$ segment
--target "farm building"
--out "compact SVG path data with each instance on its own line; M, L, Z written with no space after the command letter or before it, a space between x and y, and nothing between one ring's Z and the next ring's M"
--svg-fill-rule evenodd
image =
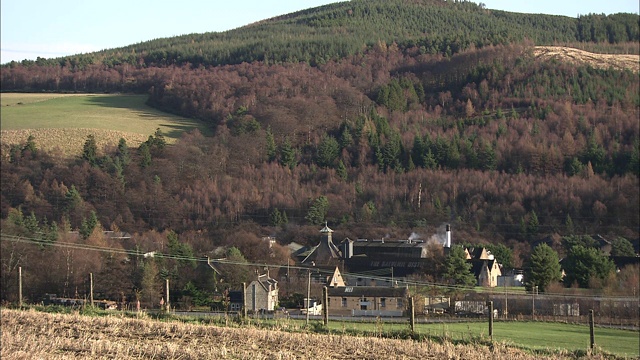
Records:
M426 296L424 300L423 310L425 314L442 314L449 311L451 301L449 297L441 296Z
M237 312L238 312L242 311L242 307L244 302L243 299L244 298L243 293L240 289L240 291L235 290L237 291L230 291L228 295L229 304L228 309L228 311Z
M403 316L407 306L409 293L408 288L384 287L352 286L346 286L344 287L338 287L328 288L328 309L330 314L340 315L363 316Z
M352 240L348 238L344 239L340 245L344 266L351 272L367 272L376 271L378 276L387 276L404 277L410 275L423 268L431 265L431 261L427 257L431 251L440 250L444 245L445 251L450 243L451 236L450 227L447 225L447 231L441 240L434 242L429 242L411 237L405 240L373 239L375 240L363 239ZM388 273L381 273L384 269ZM388 285L394 285L390 281Z

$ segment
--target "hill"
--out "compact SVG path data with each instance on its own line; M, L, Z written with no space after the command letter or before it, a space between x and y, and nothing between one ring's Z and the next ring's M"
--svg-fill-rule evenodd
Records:
M637 48L637 33L624 24L637 24L638 15L585 16L578 19L497 12L466 2L372 0L341 3L283 16L231 32L166 39L141 46L134 55L116 51L62 59L10 64L2 68L0 87L4 91L138 94L138 104L198 121L211 132L184 132L175 144L166 145L162 130L137 146L113 148L98 154L90 146L82 156L58 161L43 149L50 138L27 139L2 148L0 213L6 229L34 236L61 228L83 230L87 240L96 226L139 234L125 247L178 254L216 254L222 248L235 246L237 259L283 264L287 260L286 249L269 250L260 245L264 236L276 236L279 246L290 243L315 244L319 227L327 221L341 238L406 238L414 232L428 238L445 222L453 226L457 243L506 244L513 252L513 267L523 267L533 244L548 238L559 252L561 237L599 234L608 239L638 239L640 223L640 84L636 72L612 67L603 68L536 56L536 44L553 43L553 36L567 36L566 41L589 41L575 46L622 50ZM130 266L117 281L128 281L129 297L140 285L143 265L104 259L109 269ZM161 262L162 276L184 275L177 287L185 290L193 270L179 271ZM42 272L59 274L58 279L81 273L66 266ZM74 282L42 281L42 287L62 288ZM200 278L197 286L213 286L209 279ZM27 257L35 267L41 267L36 255ZM205 41L209 36L220 40L219 47Z
M440 53L448 56L473 47L478 48L491 45L519 43L527 39L537 45L548 45L587 42L618 44L637 43L640 38L637 14L587 15L574 18L541 14L521 14L488 9L481 5L467 1L421 0L358 0L336 3L280 16L221 33L192 34L148 41L120 48L83 55L48 60L39 58L38 64L59 64L74 67L100 63L110 66L126 63L133 66L200 65L225 65L259 61L270 63L303 62L315 65L357 54L379 43L397 43L401 46L417 46L429 54ZM637 55L637 47L631 47Z

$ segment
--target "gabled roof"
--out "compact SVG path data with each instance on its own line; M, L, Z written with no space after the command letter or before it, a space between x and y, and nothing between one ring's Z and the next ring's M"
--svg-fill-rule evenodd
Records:
M475 247L468 250L471 259L476 260L474 259L483 260L488 260L490 259L488 251L483 247Z
M603 246L611 245L611 242L599 234L594 234L596 235L590 235L591 238L597 242L600 247L605 247Z
M471 271L477 279L483 269L486 265L488 271L490 272L496 262L496 259L488 260L477 259L473 259L469 261L472 263L472 267Z
M254 282L257 282L266 292L270 291L277 290L277 280L274 279L270 277L266 274L262 275L259 275L257 280L254 280Z
M230 303L242 303L243 301L243 292L240 290L236 290L234 291L230 291L228 295Z
M313 262L318 265L334 264L340 259L341 253L337 246L333 242L330 235L333 231L326 226L320 231L326 234L317 246L311 248L307 251L300 253L298 257L302 258L301 263L305 264Z
M296 254L299 251L304 248L304 246L300 244L295 242L290 242L286 247L290 250L292 254Z
M336 266L334 271L332 275L328 278L327 286L332 287L344 287L345 285L344 279L343 279L342 275L337 266Z

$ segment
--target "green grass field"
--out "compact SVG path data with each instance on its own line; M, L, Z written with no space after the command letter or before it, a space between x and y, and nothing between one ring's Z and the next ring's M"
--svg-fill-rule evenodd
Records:
M524 349L535 350L567 350L571 351L582 350L586 351L590 344L589 326L585 325L539 322L504 322L494 321L493 340ZM640 357L640 333L636 331L603 328L595 327L595 342L597 347L609 353L627 357ZM453 340L460 340L489 339L488 332L488 321L480 322L417 324L416 325L416 333ZM367 323L345 322L329 322L329 329L337 332L350 330L377 333L407 330L409 325L405 323Z
M38 146L44 149L51 150L57 148L65 155L78 154L88 134L94 134L100 148L105 145L116 143L122 137L126 139L130 146L136 146L159 128L169 143L174 142L184 132L197 128L206 135L208 131L202 122L161 112L146 105L147 95L69 94L34 94L2 93L0 97L0 128L4 145L24 142L29 135L33 135Z

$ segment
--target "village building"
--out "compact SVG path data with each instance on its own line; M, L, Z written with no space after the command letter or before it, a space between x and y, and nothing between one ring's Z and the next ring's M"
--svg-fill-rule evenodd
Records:
M321 238L317 246L301 247L297 244L290 244L290 249L298 249L294 254L298 264L310 266L313 283L326 282L326 275L319 274L331 274L336 266L346 272L342 277L345 286L370 287L395 287L402 282L404 278L432 266L432 260L430 252L438 251L441 256L446 256L451 245L451 228L447 224L445 232L440 234L437 240L426 241L412 237L404 240L374 239L376 240L361 239L353 240L346 237L337 247L333 241L333 230L326 225L320 230ZM479 286L494 287L498 285L498 278L502 276L500 264L495 260L493 255L485 247L465 248L466 259L472 264L472 271Z
M380 287L358 286L345 286L328 288L328 309L330 314L335 315L358 316L403 316L406 310L408 304L409 292L406 287Z
M328 266L332 267L340 264L341 253L337 246L333 242L332 236L333 230L329 228L325 222L325 226L320 230L321 236L320 242L316 246L299 248L297 252L293 255L298 259L299 263L312 266Z
M278 303L278 282L267 274L258 275L258 278L250 283L246 288L244 300L244 305L247 310L255 313L262 311L274 311Z
M501 267L492 253L483 247L477 247L475 248L469 248L465 249L465 252L467 259L472 265L471 271L475 278L478 286L489 287L495 287L499 285L498 280L502 275Z
M440 235L437 241L427 241L411 237L405 240L399 240L377 239L373 240L363 239L352 240L348 238L344 239L340 245L344 267L353 273L376 271L376 276L384 276L392 278L401 278L410 275L423 268L431 266L431 261L428 257L434 246L444 248L445 255L451 244L451 235L450 226L446 225L446 233ZM396 281L376 281L375 285L379 286L389 285L394 286ZM369 282L362 285L374 285Z
M500 267L498 263L495 259L489 260L474 259L470 260L472 264L472 272L477 280L477 285L485 287L494 287L498 286L498 279L502 274Z
M328 278L326 283L328 287L345 287L346 285L342 275L338 268L336 267L332 275Z
M243 292L240 290L233 290L235 291L230 291L228 294L228 311L237 312L238 312L242 311L244 302L243 297L244 299Z

